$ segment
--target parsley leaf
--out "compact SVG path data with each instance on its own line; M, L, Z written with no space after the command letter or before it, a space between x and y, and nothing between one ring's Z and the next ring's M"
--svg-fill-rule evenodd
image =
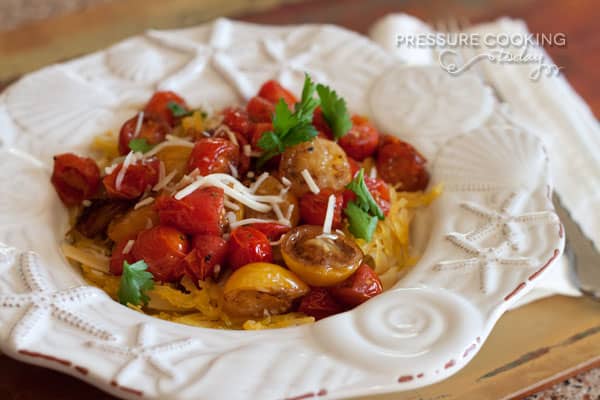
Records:
M372 216L361 208L353 201L348 204L344 210L344 214L347 216L349 224L348 229L355 237L364 239L368 242L371 241L374 232L376 228L378 219L376 216Z
M173 101L169 101L167 104L167 107L171 112L174 117L184 117L193 114L193 110L188 110L184 107L177 103Z
M154 288L153 274L147 271L148 266L142 259L130 265L127 261L123 261L123 271L120 282L118 293L119 302L125 305L130 304L135 305L148 304L149 298L145 292Z
M281 98L276 105L273 120L273 131L264 132L257 144L264 152L258 161L259 167L274 156L283 152L287 148L303 142L308 141L317 136L318 133L312 124L312 115L319 102L314 96L315 90L315 85L311 78L306 74L301 100L295 105L294 112L291 111L286 103Z
M145 153L152 149L154 146L148 143L146 139L144 138L134 138L136 139L132 139L129 143L128 146L132 151L137 152Z
M355 193L357 197L355 201L360 208L381 220L384 220L384 215L381 209L375 201L368 188L364 180L364 170L362 167L358 173L355 178L345 187Z
M349 113L348 113L345 100L339 96L335 91L328 87L318 83L316 90L319 95L323 117L332 130L334 138L337 140L343 136L351 129L352 125Z

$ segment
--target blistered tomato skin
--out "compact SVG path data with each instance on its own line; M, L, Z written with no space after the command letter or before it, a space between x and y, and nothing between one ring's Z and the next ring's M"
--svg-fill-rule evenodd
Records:
M275 109L275 104L259 96L255 96L250 99L246 106L246 109L248 113L250 120L256 123L260 123L271 122Z
M230 129L243 135L248 140L253 130L254 124L251 122L247 111L241 108L237 107L230 107L225 109L224 109L222 113L223 117L223 123L229 127Z
M113 247L109 266L110 272L114 275L118 276L122 274L124 260L131 264L136 261L131 250L126 254L122 253L127 245L128 245L129 239L125 239L115 243Z
M279 240L283 234L287 233L291 229L289 226L277 223L267 222L263 223L255 223L248 225L250 227L260 231L266 235L269 240L274 242Z
M261 318L267 315L281 314L290 310L293 301L307 293L310 289L301 279L292 272L278 265L265 262L256 262L245 265L233 272L226 282L223 290L224 304L225 311L230 315L249 318Z
M90 158L80 157L72 153L65 153L54 157L54 166L51 181L61 200L66 206L74 206L79 204L84 200L91 198L97 192L100 182L100 171L95 161Z
M216 277L219 271L217 268L223 267L227 253L227 243L222 237L213 235L195 235L192 241L192 248L188 255L183 259L183 267L184 273L190 277L194 281L204 280L209 277Z
M222 235L223 231L223 227L225 211L224 204L224 193L222 189L214 187L206 187L195 191L179 200L169 196L160 196L155 203L155 208L158 213L161 224L174 227L185 233L190 234Z
M249 263L262 262L270 263L272 260L272 248L269 240L264 233L256 229L247 226L243 226L233 230L230 235L228 249L228 264L234 270L240 268Z
M282 98L291 109L298 100L295 95L285 88L278 82L274 80L269 80L262 85L257 95L275 104Z
M327 213L329 198L333 194L335 198L334 205L334 211L332 225L334 229L342 227L342 222L343 197L341 192L335 192L329 189L323 189L317 194L310 192L304 194L300 199L300 213L301 219L305 224L322 226L324 222Z
M197 141L190 155L188 166L188 172L198 169L200 174L204 176L215 173L231 173L232 169L237 168L239 161L239 147L227 139L219 138L205 138Z
M398 186L398 190L405 191L418 191L423 190L427 187L430 176L426 169L426 160L414 147L407 143L391 137L387 137L383 141L378 150L376 162L377 170L380 177L393 186Z
M307 315L315 318L316 321L344 311L344 307L338 303L332 295L324 288L315 287L311 289L311 291L301 299L298 311Z
M333 140L333 133L331 129L325 119L324 119L322 111L320 107L317 107L314 112L312 122L316 129L322 134L325 139Z
M383 289L381 282L375 271L365 264L362 264L353 275L339 285L329 288L330 292L336 300L345 305L350 307L354 307L381 293Z
M135 199L139 197L145 192L148 187L153 187L158 181L160 161L155 157L135 162L129 165L122 177L122 179L119 183L119 174L123 166L123 162L116 167L113 172L103 178L103 183L110 198Z
M144 260L148 266L148 271L152 273L155 280L163 282L173 282L178 280L182 277L183 271L181 267L181 262L187 254L189 249L189 244L185 235L181 232L173 228L165 226L158 226L139 233L131 250L134 260Z
M172 128L160 117L153 115L143 115L139 132L136 133L137 123L138 125L139 114L137 114L125 122L121 128L119 136L119 152L121 155L125 155L130 152L129 143L133 138L145 139L148 144L155 145L163 141Z
M154 94L146 105L144 109L145 114L158 116L164 120L169 126L174 127L179 119L174 116L171 110L169 109L168 104L172 102L177 104L187 110L188 107L184 99L177 94L171 91L159 91Z
M352 123L352 128L343 136L338 140L338 144L344 149L347 155L359 161L361 161L373 154L377 148L379 140L379 131L367 120L369 119L356 115L351 117Z

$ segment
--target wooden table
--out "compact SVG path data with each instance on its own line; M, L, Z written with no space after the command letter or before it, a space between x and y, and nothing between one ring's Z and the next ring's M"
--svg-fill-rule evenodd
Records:
M364 33L376 19L390 12L407 12L431 22L454 16L479 22L505 15L524 19L532 32L565 32L568 38L568 47L547 49L557 64L564 67L564 72L573 86L591 106L596 116L600 116L600 26L600 9L596 1L529 0L481 1L470 0L432 1L406 0L360 0L284 2L277 0L232 1L208 0L202 2L195 0L123 0L106 2L87 10L26 25L9 32L0 32L0 87L19 75L44 65L95 50L149 27L166 28L188 26L219 15L232 15L251 22L278 24L313 22L334 23ZM588 300L556 296L536 302L504 315L479 353L468 366L447 381L416 391L377 397L382 399L477 399L520 398L582 371L600 365L600 304ZM28 365L0 356L0 399L107 399L111 397L75 379L44 369Z

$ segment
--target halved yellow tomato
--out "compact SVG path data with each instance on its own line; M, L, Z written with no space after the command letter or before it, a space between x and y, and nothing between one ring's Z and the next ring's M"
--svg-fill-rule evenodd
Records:
M176 182L180 180L187 171L188 161L192 150L190 147L182 146L177 146L167 146L163 148L156 153L157 158L164 163L165 169L165 174L168 175L175 170L176 172L172 182Z
M223 291L224 299L224 309L227 314L240 317L262 317L267 313L271 315L284 313L290 309L293 300L306 294L309 290L308 286L292 272L278 265L264 262L257 262L248 264L234 271L225 283Z
M320 287L332 286L345 280L360 266L363 258L363 253L353 240L340 234L332 234L324 235L320 226L303 225L293 229L284 236L281 246L282 256L288 268L294 272L303 280L310 285Z
M143 230L148 229L159 224L159 220L158 215L154 208L153 203L136 209L132 209L126 213L112 221L109 225L107 230L107 234L110 239L116 242L135 238L136 235Z

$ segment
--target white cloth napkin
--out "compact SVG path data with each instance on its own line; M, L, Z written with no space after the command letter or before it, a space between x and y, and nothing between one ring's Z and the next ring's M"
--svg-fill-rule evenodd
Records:
M555 189L561 198L562 202L582 228L585 234L593 240L597 248L600 248L600 161L600 126L589 108L563 76L541 77L536 82L529 77L534 66L525 64L496 64L483 59L477 65L485 76L485 80L493 86L501 98L508 103L515 119L529 128L543 140L549 153L551 168ZM412 49L397 46L396 38L400 34L406 35L433 32L432 28L416 18L405 14L391 14L376 22L372 27L370 33L371 38L403 62L410 64L438 64L431 49ZM556 294L575 296L581 295L571 281L566 258L562 257L554 268L539 281L537 287L520 300L518 306L540 298ZM524 21L502 18L493 22L473 26L466 31L483 35L490 33L502 33L526 35L529 31ZM530 49L529 54L543 54L547 63L552 62L542 49ZM474 55L487 49L471 50ZM510 48L514 55L522 50Z

